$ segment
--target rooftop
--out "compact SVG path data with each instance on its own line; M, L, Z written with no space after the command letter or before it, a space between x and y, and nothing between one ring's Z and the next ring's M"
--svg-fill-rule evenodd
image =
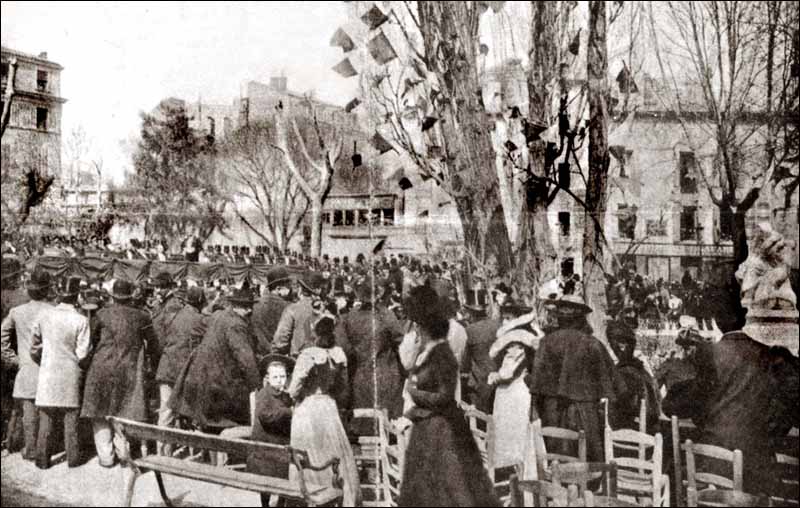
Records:
M1 48L3 57L10 56L15 56L20 59L59 70L63 70L62 66L50 60L48 60L46 52L42 52L37 56L3 46Z

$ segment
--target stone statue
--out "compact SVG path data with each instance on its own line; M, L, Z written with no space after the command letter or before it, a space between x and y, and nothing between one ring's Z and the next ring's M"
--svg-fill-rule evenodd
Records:
M736 272L736 276L741 285L742 305L751 311L755 309L776 310L795 310L796 296L791 288L790 281L789 254L784 237L768 223L760 223L750 245L749 256Z

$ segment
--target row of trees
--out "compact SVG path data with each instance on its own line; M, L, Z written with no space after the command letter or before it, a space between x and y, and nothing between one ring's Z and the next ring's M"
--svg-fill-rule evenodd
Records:
M628 75L622 107L624 118L635 81L646 71L671 85L658 93L663 109L674 114L684 127L686 141L701 155L710 137L714 152L700 159L702 179L714 204L725 214L732 214L736 264L746 259L745 214L777 172L791 182L785 186L790 195L797 187L797 5L786 2L695 1L660 4L649 2L588 2L588 10L576 2L529 2L527 54L513 53L526 60L527 112L506 102L500 114L487 115L482 79L487 64L486 30L481 18L491 8L495 25L504 23L502 2L381 2L389 20L380 28L399 57L388 63L351 53L348 58L360 64L362 96L367 98L370 118L416 165L421 174L434 179L452 197L461 219L467 252L482 279L506 273L524 299L535 304L541 280L556 276L556 261L545 212L558 193L566 193L584 208L583 266L585 299L603 316L605 273L615 265L603 231L609 180L609 128L615 127L610 116L609 45L622 57ZM685 111L687 84L701 86L700 110ZM585 192L576 196L568 183L572 175L585 183ZM355 20L371 7L365 2L350 2ZM364 48L377 32L373 29L365 34L353 33ZM588 147L588 167L581 167L578 147ZM733 155L736 147L748 146L751 153ZM515 31L499 35L514 41ZM596 322L598 333L603 336L602 323ZM519 23L523 16L504 21Z

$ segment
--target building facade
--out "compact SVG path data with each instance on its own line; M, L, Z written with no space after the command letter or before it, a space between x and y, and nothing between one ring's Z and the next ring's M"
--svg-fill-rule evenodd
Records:
M60 87L62 66L48 59L47 53L41 53L36 56L2 46L0 66L0 93L5 111L7 88L12 87L14 92L10 102L8 125L2 137L3 212L17 210L22 196L18 185L30 171L34 170L44 177L53 176L55 180L44 205L49 205L60 196L61 170L61 124L62 110L66 99L61 96Z

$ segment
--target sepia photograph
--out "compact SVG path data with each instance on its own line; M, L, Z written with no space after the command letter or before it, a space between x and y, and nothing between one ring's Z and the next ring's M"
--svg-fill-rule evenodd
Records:
M1 258L2 264L0 507L152 506L541 507L797 506L800 501L800 323L797 298L800 282L800 3L776 0L482 1L2 1L0 108L2 112Z

